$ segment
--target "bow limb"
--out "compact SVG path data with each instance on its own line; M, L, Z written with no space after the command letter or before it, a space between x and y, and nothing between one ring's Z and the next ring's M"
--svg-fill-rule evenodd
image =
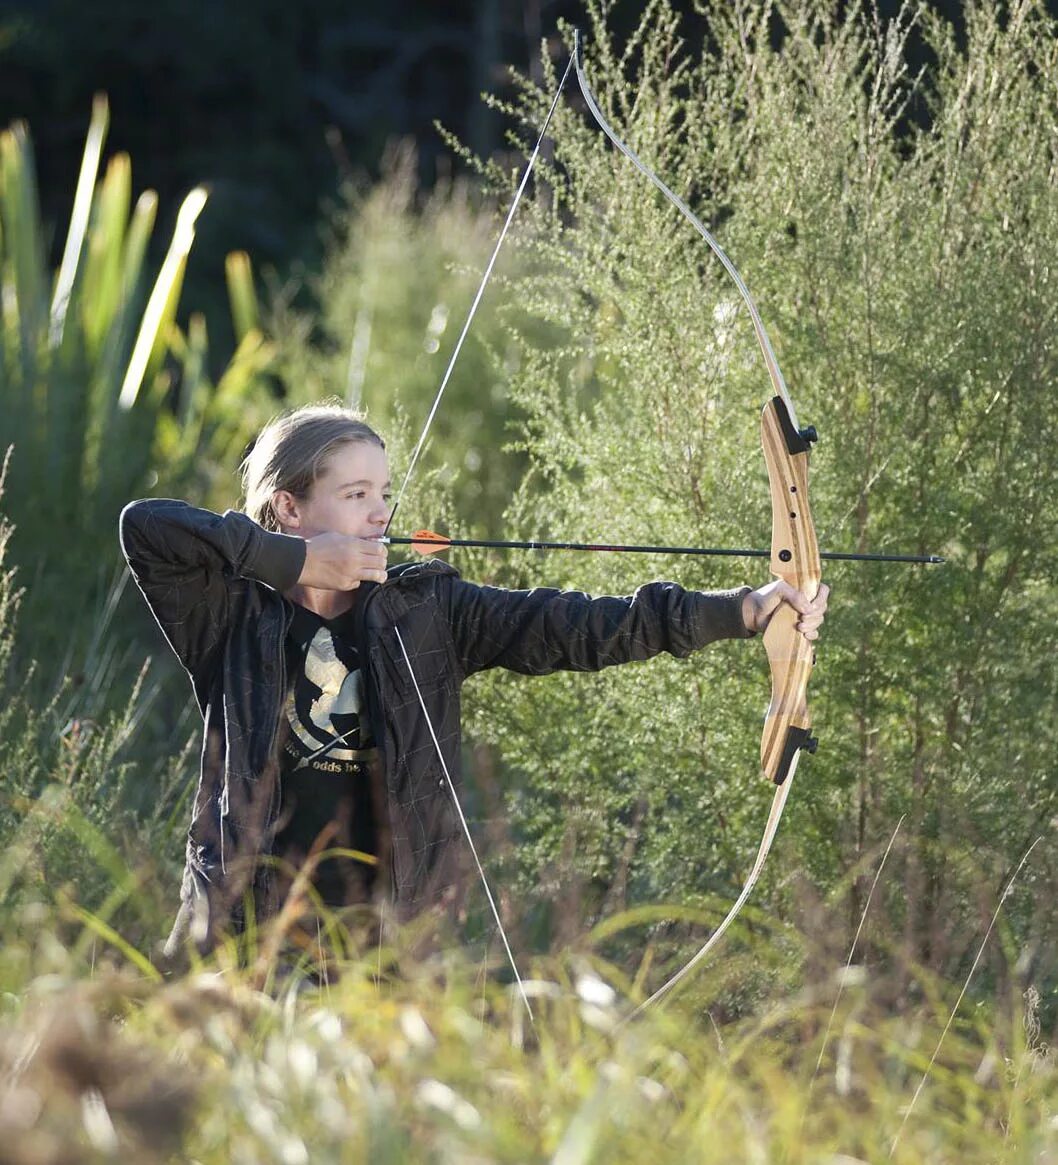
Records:
M628 1016L630 1020L669 993L707 958L747 902L763 868L777 832L802 749L815 752L816 742L809 732L811 722L807 704L807 687L814 661L814 648L796 628L798 613L786 603L773 614L763 638L771 672L772 692L761 741L761 765L763 774L776 785L769 814L754 863L739 896L706 942L686 964ZM802 434L794 428L782 397L776 397L765 406L762 416L762 442L771 488L773 521L771 571L812 598L818 589L821 575L819 553L808 501L808 454L813 434Z
M581 43L579 31L575 31L575 38L573 58L579 87L583 98L598 125L611 142L677 209L694 228L717 257L735 284L749 314L775 394L783 399L795 428L797 424L795 410L768 334L754 300L741 275L718 241L689 207L629 146L620 139L604 116L588 83L581 60Z
M799 753L795 753L784 782L776 787L766 825L752 869L739 895L724 918L706 942L686 964L650 996L636 1007L618 1026L622 1026L659 1001L687 977L713 950L748 900L763 868L776 834L791 787Z

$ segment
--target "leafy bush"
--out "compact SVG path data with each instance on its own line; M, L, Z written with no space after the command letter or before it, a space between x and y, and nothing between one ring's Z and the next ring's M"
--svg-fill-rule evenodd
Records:
M618 133L716 228L760 303L801 417L822 433L814 460L813 511L824 548L944 553L943 569L834 565L826 572L836 591L810 696L822 745L801 767L769 875L773 904L795 918L814 909L805 883L837 888L907 812L909 840L888 893L886 928L905 937L906 955L939 970L963 963L985 899L1054 812L1056 731L1055 519L1039 501L1056 484L1052 278L1058 256L1054 27L1041 3L967 4L965 41L939 17L906 9L891 22L854 9L842 20L818 0L701 6L710 50L702 61L682 53L678 17L658 3L625 49L611 45L603 5L592 4L587 72ZM767 545L769 504L754 420L766 393L765 372L731 282L691 230L569 100L554 118L554 159L541 167L554 197L527 205L513 302L568 337L560 346L524 349L511 374L511 396L526 415L527 478L507 513L510 535L709 545ZM498 676L477 683L473 729L519 775L514 800L518 909L592 918L622 902L711 893L730 901L762 831L769 790L752 784L767 673L756 645L734 642L688 661L532 682ZM657 574L700 587L764 582L761 570L696 560L648 561L599 556L510 559L501 579L621 592ZM1042 891L1017 925L1047 960L1058 936L1045 886L1053 858L1041 848L1033 858ZM552 94L526 83L511 117L538 126ZM925 42L931 65L914 76L905 61L911 35ZM859 876L843 891L851 930L867 889Z
M366 190L350 183L328 219L329 245L320 273L308 282L318 309L311 314L291 306L293 287L274 296L269 326L278 348L278 362L291 406L336 396L367 411L388 442L396 487L437 393L495 239L494 212L480 203L467 182L442 183L430 192L419 189L413 150L406 144L389 151L380 183ZM525 469L525 457L502 448L521 426L521 413L506 387L513 364L519 358L515 339L497 306L504 304L503 284L511 278L512 260L504 254L453 372L424 453L423 472L414 474L394 534L451 523L453 530L498 536L500 516Z

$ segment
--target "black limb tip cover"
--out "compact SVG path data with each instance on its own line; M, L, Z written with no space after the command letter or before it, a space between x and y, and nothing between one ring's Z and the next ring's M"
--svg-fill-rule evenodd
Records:
M784 400L779 396L772 398L772 402L775 407L788 452L792 455L810 452L810 443L818 438L814 429L799 431L795 428L790 418L788 409Z
M778 770L774 778L774 784L781 786L785 781L789 773L795 754L802 748L811 753L815 753L818 743L818 738L810 736L810 729L790 726L788 729L783 751Z

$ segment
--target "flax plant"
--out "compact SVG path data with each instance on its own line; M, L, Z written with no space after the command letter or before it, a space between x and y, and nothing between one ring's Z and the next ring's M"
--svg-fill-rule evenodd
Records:
M18 531L12 548L31 588L27 611L39 636L37 654L47 662L68 645L71 609L85 610L86 599L99 601L116 568L115 521L123 503L156 487L178 490L209 475L211 464L236 457L257 418L268 413L271 403L260 380L272 356L253 315L252 279L245 259L229 261L228 274L238 329L239 347L218 378L211 373L205 321L195 314L183 329L177 315L185 268L208 192L197 187L184 198L159 267L150 258L159 208L156 193L146 190L133 200L131 161L122 153L103 162L109 119L106 98L95 99L61 261L53 273L48 261L52 228L40 220L35 164L29 128L18 122L0 134L0 447L13 447L6 504Z

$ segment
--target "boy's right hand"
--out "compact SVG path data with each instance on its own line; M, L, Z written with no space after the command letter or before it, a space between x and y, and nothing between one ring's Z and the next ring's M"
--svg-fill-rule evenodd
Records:
M347 591L356 589L362 581L386 582L387 547L375 540L337 533L327 532L306 540L306 559L298 581L299 586L324 590Z

